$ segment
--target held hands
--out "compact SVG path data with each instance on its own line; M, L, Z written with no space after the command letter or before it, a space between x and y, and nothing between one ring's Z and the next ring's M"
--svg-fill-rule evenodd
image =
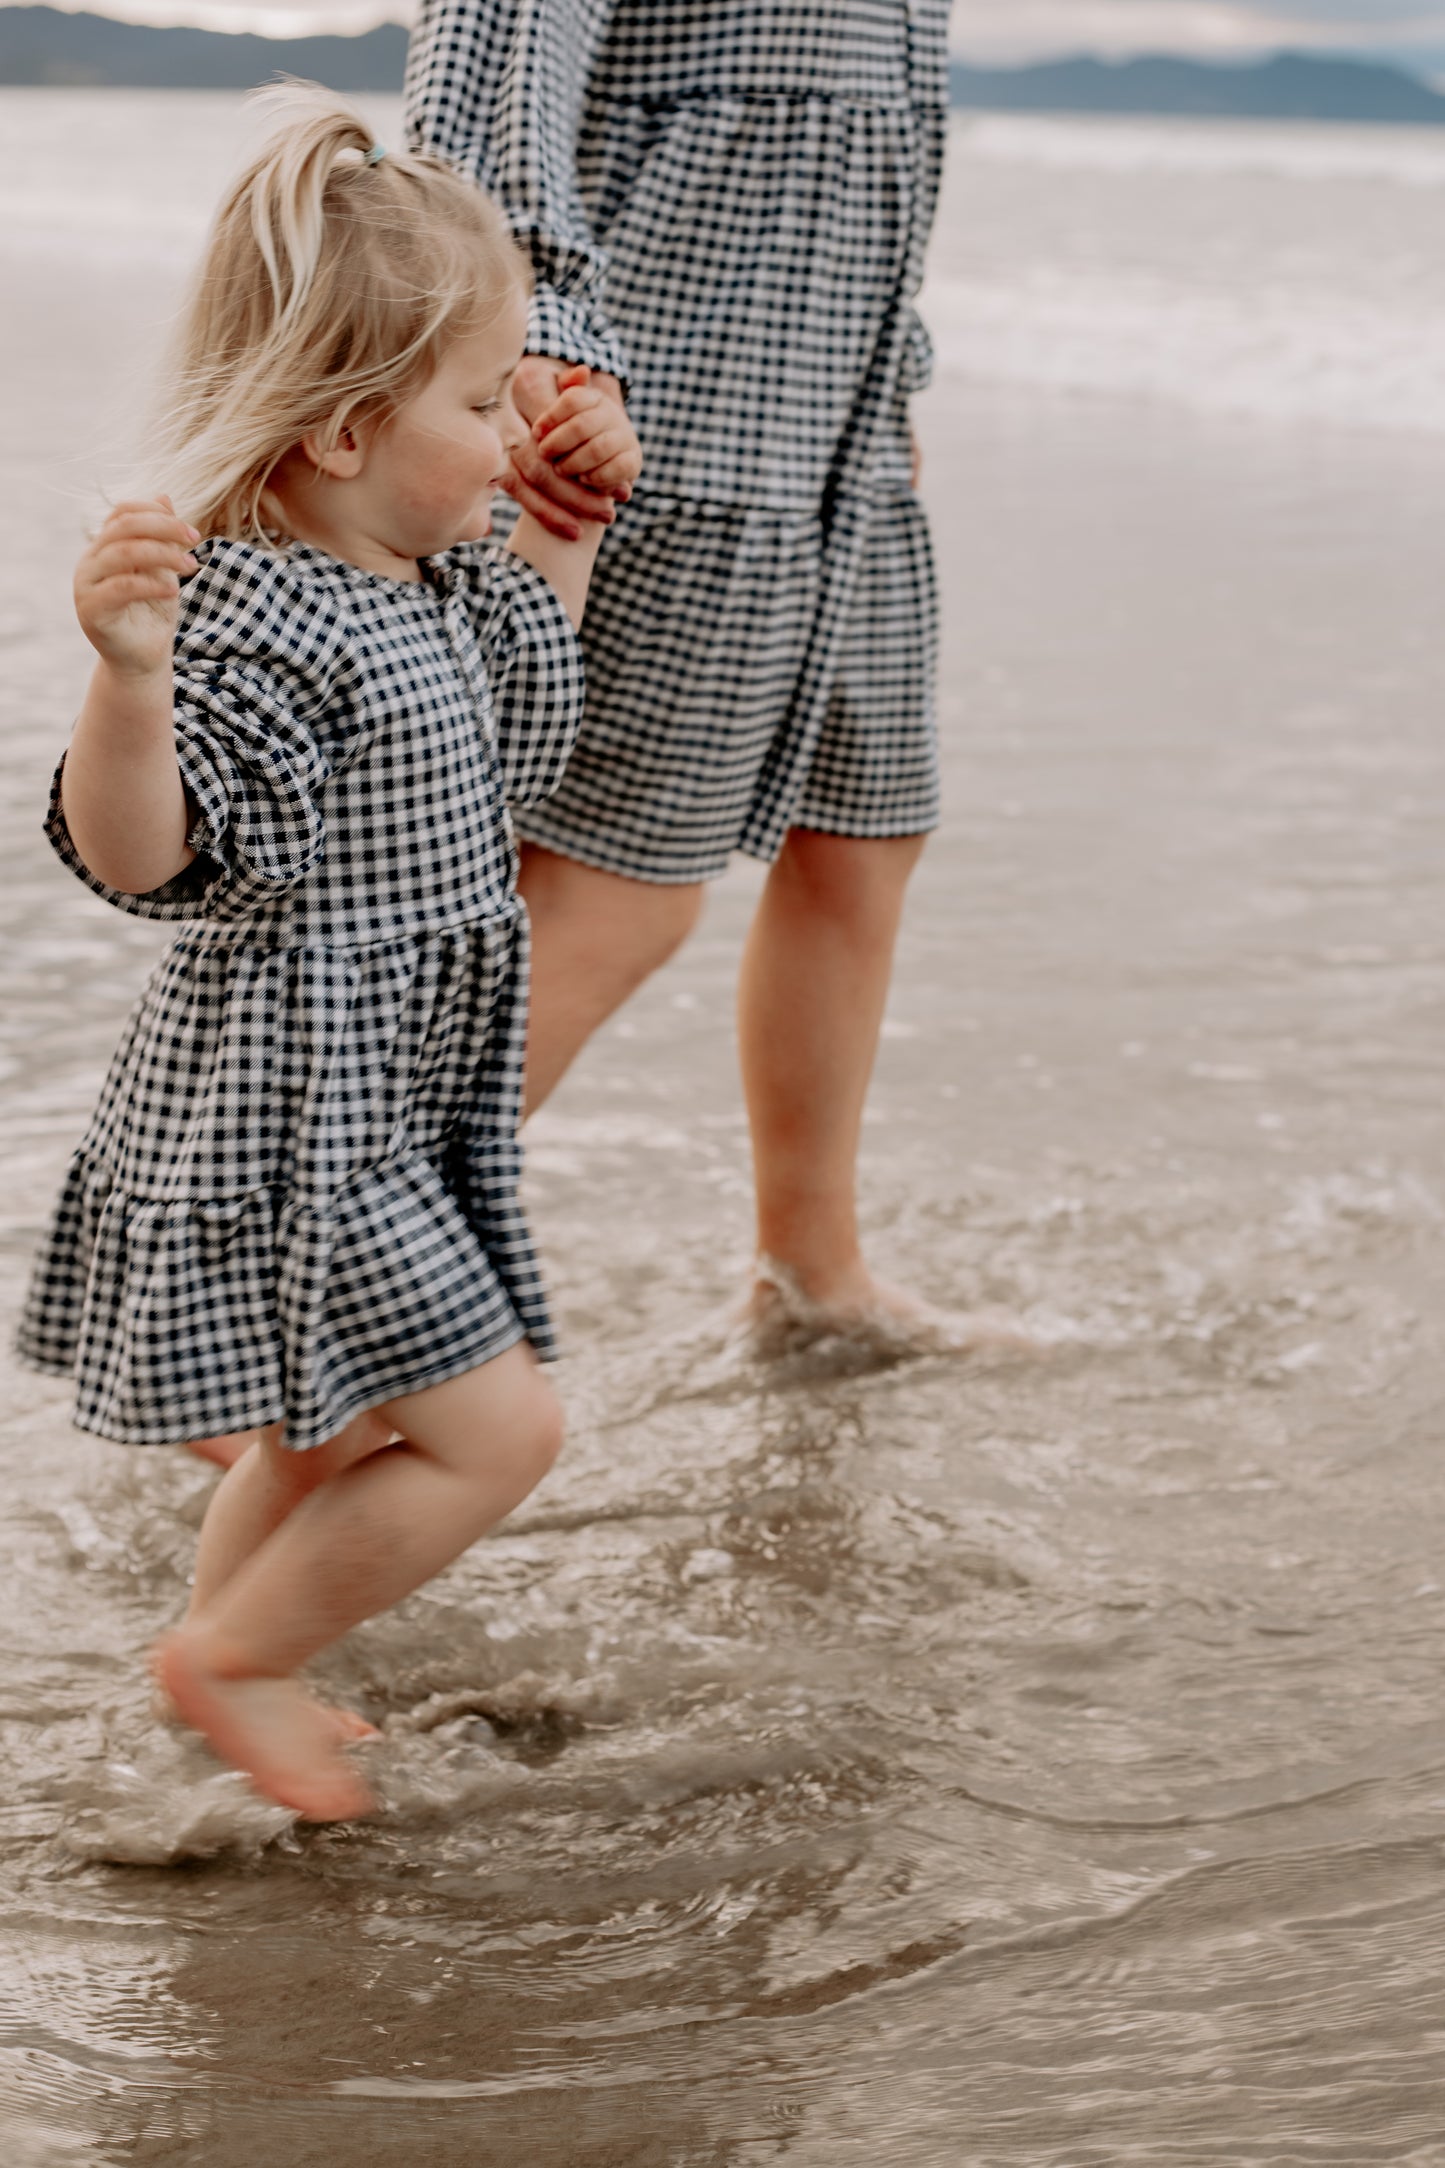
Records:
M611 524L615 502L626 501L641 470L641 450L621 400L620 386L612 376L545 357L525 357L514 378L513 399L529 430L528 438L513 449L514 475L507 486L515 501L552 533L570 540L578 539L583 521Z
M199 569L189 546L200 540L197 531L178 518L168 497L124 503L113 508L77 564L74 582L75 607L83 632L109 668L121 676L144 676L170 667L179 607L181 577Z

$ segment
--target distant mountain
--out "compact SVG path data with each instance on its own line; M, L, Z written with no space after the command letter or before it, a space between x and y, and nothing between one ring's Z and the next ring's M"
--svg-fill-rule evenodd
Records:
M1160 56L1113 62L1079 57L1008 69L979 69L955 60L950 69L954 105L998 111L1177 115L1437 124L1445 121L1445 98L1418 78L1386 65L1285 52L1252 65L1204 64ZM406 31L391 23L359 36L322 36L281 40L183 27L160 28L42 6L7 5L0 0L0 85L246 88L286 73L320 81L339 91L399 92L405 65Z
M360 36L328 35L282 40L239 34L222 34L186 27L160 28L121 22L99 15L66 13L49 7L0 5L0 85L219 88L250 88L283 73L321 82L340 92L399 92L402 81L408 33L390 23Z
M1423 124L1445 123L1445 98L1416 77L1384 64L1283 52L1252 64L1206 64L1160 56L1112 62L1080 57L1006 69L978 69L956 61L951 66L951 95L956 106L1015 112L1059 112Z

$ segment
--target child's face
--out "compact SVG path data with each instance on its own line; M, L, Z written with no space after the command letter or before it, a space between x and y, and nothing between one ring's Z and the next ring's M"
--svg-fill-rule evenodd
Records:
M427 556L490 532L492 496L511 470L510 449L527 431L511 402L511 381L522 352L528 319L525 295L517 287L491 325L452 340L427 384L379 428L366 448L362 477L379 538L403 560Z

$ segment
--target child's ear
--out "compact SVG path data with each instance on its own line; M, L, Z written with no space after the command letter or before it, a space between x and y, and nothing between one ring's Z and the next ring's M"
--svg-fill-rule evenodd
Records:
M339 480L353 479L360 473L364 462L364 448L358 430L346 427L332 442L328 429L322 428L307 433L301 440L301 451L317 472Z

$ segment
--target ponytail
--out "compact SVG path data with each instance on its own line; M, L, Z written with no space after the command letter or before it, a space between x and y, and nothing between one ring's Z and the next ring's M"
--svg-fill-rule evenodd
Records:
M348 427L404 403L427 380L448 338L494 319L517 287L530 287L530 269L497 208L472 183L432 157L380 151L355 111L316 86L295 83L261 94L279 115L279 127L222 203L179 330L154 449L177 509L204 534L267 540L260 506L269 476L284 454L313 430L332 446Z

